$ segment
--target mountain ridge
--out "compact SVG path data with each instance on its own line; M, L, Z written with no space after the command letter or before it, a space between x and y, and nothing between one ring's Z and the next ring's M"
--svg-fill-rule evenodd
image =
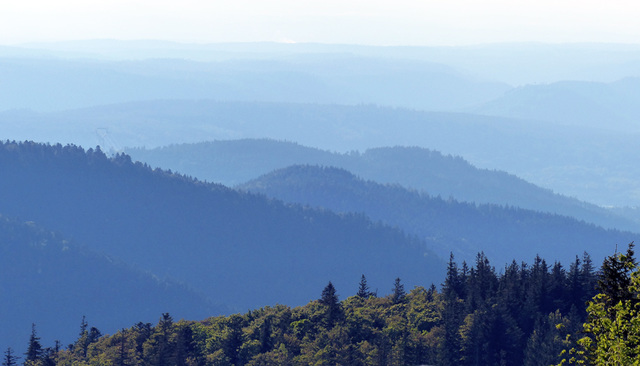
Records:
M354 212L363 213L373 219L402 229L406 232L428 242L433 241L432 247L444 258L451 252L459 259L471 264L480 251L493 258L498 267L506 266L514 259L518 262L537 255L562 262L570 261L581 249L590 253L598 262L615 249L614 242L631 242L636 234L607 230L568 217L503 206L486 204L478 205L430 196L405 189L397 185L384 185L371 181L366 181L343 169L306 165L298 165L277 170L255 179L239 187L240 189L262 194L288 202L324 208L339 212Z
M329 279L347 289L355 288L362 273L370 272L371 282L381 282L400 276L410 285L426 278L436 279L444 270L444 262L433 254L424 244L397 230L372 222L361 215L343 215L282 204L256 195L240 193L224 186L207 183L158 169L154 170L122 154L110 159L99 149L84 150L75 146L7 143L0 144L0 169L4 172L0 184L0 206L6 214L32 221L70 235L76 240L144 270L148 270L162 278L166 276L185 283L214 301L226 303L233 311L267 305L282 301L292 304L304 303L314 296L316 289Z
M274 170L297 164L332 166L343 168L363 178L383 183L397 183L404 187L447 198L451 196L461 201L507 205L573 216L602 226L633 230L638 227L637 223L615 215L600 207L556 194L549 190L541 188L508 173L477 168L458 156L445 155L437 151L418 147L393 147L369 149L362 152L339 153L308 147L293 142L257 139L203 142L198 144L178 144L150 150L142 149L130 149L126 151L137 160L144 161L154 166L167 168L202 179L230 185L240 184Z

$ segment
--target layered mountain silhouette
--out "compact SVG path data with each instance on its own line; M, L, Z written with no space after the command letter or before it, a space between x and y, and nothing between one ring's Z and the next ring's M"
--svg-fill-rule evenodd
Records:
M122 151L122 147L140 147L153 148L172 144L248 138L267 138L297 142L303 145L339 152L360 151L385 146L417 146L463 157L478 167L507 171L537 185L602 206L640 206L640 196L634 183L640 176L638 165L628 161L640 147L640 140L635 134L581 125L568 125L555 122L464 113L430 112L372 105L337 105L249 102L223 102L210 100L157 100L117 104L57 112L45 113L17 110L0 113L0 125L8 139L78 144L86 148L99 145L106 151Z
M244 139L246 140L219 141L191 144L172 145L154 149L130 149L126 151L136 159L157 166L167 168L205 180L230 185L240 184L264 174L293 165L305 164L340 167L365 179L383 183L396 184L435 196L446 198L452 197L460 201L506 205L575 217L605 227L635 231L638 224L598 206L560 195L534 185L506 172L476 168L461 157L445 155L437 151L415 147L394 147L369 149L363 152L335 153L284 141Z
M81 244L162 278L169 278L185 284L206 296L211 302L225 304L234 312L279 303L297 305L318 297L320 290L331 280L344 296L355 292L361 275L366 273L372 286L389 286L398 276L409 286L439 281L444 271L444 263L420 241L408 237L402 232L371 221L362 215L343 215L287 205L252 194L241 193L220 185L206 183L132 162L126 154L109 158L98 149L87 150L74 146L5 142L0 145L0 207L5 214L61 232Z
M425 195L394 185L384 185L360 179L343 169L305 165L280 169L244 184L239 188L287 201L342 212L360 212L384 223L398 227L431 243L441 256L445 256L451 251L458 259L473 263L476 254L482 251L499 267L507 265L513 260L526 261L537 255L565 263L570 261L584 250L590 253L597 262L614 252L617 244L632 242L635 234L603 229L568 217L497 205L479 205Z
M608 83L577 81L565 81L548 84L522 86L509 91L502 96L470 110L477 113L514 118L554 122L560 124L584 127L598 128L604 130L610 129L631 133L638 133L640 126L638 119L640 111L637 101L640 97L640 77L628 77L617 81Z

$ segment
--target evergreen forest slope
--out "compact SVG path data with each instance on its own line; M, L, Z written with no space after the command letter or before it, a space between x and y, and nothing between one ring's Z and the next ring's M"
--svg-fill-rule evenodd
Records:
M126 149L133 158L155 166L173 170L205 180L230 185L240 184L277 169L303 164L330 166L343 168L365 179L387 184L396 184L426 193L431 196L452 197L460 201L506 205L569 216L605 227L636 231L640 225L600 207L554 193L547 189L543 189L505 172L477 168L460 157L444 155L437 151L416 147L394 147L369 149L363 152L339 153L331 152L284 141L244 139L238 140L205 142L201 143L172 145L153 149Z
M44 336L43 341L50 345L54 334L61 342L70 342L77 334L76 327L68 328L68 324L80 324L83 315L95 325L102 330L115 331L118 325L124 325L139 321L151 321L161 313L169 311L181 318L204 317L213 313L228 312L226 308L213 305L202 296L177 283L159 279L147 273L142 272L103 254L99 254L86 247L79 246L58 233L46 230L31 222L23 222L0 215L0 309L3 315L2 326L0 330L0 344L20 349L28 338L32 323L36 324Z
M389 292L370 291L366 277L362 276L358 293L348 293L329 282L315 300L297 308L281 305L260 308L241 314L212 317L199 321L175 321L170 314L163 314L156 325L141 322L110 335L89 338L84 331L68 349L28 356L27 362L54 363L61 366L84 364L145 365L215 365L225 366L292 365L348 365L352 366L421 365L508 365L545 366L559 364L562 358L561 351L575 345L569 340L584 335L582 324L588 321L584 303L596 293L597 269L588 255L564 265L556 261L552 266L538 256L530 263L513 263L498 272L486 256L479 254L474 264L459 266L451 259L441 288L417 286L409 291L398 278ZM35 340L28 345L40 345Z
M397 227L430 243L442 257L453 251L456 258L472 263L477 253L483 251L499 267L508 264L511 260L524 261L537 255L557 261L568 262L580 251L588 251L598 262L615 250L616 246L633 241L635 234L603 229L568 217L497 205L479 205L420 194L395 185L384 185L360 179L345 170L329 167L307 166L291 166L268 174L244 184L239 188L290 202L329 209L338 212L362 212L373 219Z
M110 159L98 149L84 150L75 146L6 142L0 145L0 169L4 177L0 182L0 206L5 214L36 223L63 233L80 243L163 278L168 277L185 283L215 302L227 304L234 311L278 303L303 304L313 297L317 288L330 280L346 289L354 289L362 273L368 274L374 286L381 286L400 276L411 287L417 282L434 281L443 273L444 263L425 247L424 243L407 237L398 230L373 223L362 215L342 215L287 205L252 194L240 193L224 186L204 183L164 171L151 169L122 154Z

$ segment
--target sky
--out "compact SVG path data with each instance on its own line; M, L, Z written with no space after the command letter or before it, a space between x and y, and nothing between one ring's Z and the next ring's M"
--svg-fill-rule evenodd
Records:
M306 42L381 45L444 45L449 46L507 42L546 42L550 43L589 42L640 43L640 6L633 0L385 0L146 0L3 0L0 6L0 44L11 45L28 42L98 39L146 40L153 39L192 43L247 42L265 41L276 42Z

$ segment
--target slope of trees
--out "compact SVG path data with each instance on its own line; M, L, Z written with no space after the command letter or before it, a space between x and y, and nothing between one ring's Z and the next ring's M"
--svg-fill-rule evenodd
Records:
M459 156L445 155L435 150L416 147L400 147L372 148L362 152L337 153L304 146L290 142L259 139L243 139L230 141L216 141L191 144L180 144L151 149L127 149L128 153L135 159L163 168L167 168L205 180L224 184L230 186L242 184L268 174L273 178L278 177L268 173L295 165L309 165L330 166L345 169L362 178L385 184L396 184L436 196L481 204L485 203L506 205L569 216L605 227L632 231L638 228L637 222L623 218L622 214L636 218L632 213L621 212L617 215L601 207L554 193L506 172L477 168Z
M633 234L600 228L568 217L497 205L480 205L421 194L396 185L384 185L360 179L347 171L336 168L304 165L280 169L238 187L289 202L325 208L338 212L361 212L372 218L397 227L428 242L440 256L445 257L451 251L461 260L473 261L476 252L482 250L499 265L506 264L514 258L520 261L537 255L563 261L571 260L574 252L587 249L598 262L615 249L615 243L632 241Z
M0 344L13 347L19 355L32 323L37 323L39 331L46 335L55 335L61 341L70 341L77 333L67 328L69 322L76 323L83 314L92 319L98 328L109 329L115 324L127 324L141 320L151 320L159 312L170 311L182 317L202 317L217 313L227 313L229 309L216 305L183 284L157 278L110 257L82 246L59 233L47 230L32 222L19 221L0 215L0 311L4 315L0 329ZM45 337L46 344L54 341Z
M568 364L583 364L599 366L614 365L626 365L633 366L640 365L640 274L634 254L634 246L632 242L625 253L616 253L605 260L603 264L598 286L599 293L588 303L587 312L588 316L582 330L582 337L574 340L573 347L563 351L563 358L559 365Z
M82 244L163 278L168 277L184 283L203 294L213 302L227 304L236 311L282 302L293 305L303 304L315 296L316 289L329 277L337 287L356 289L357 284L351 284L350 278L371 272L371 284L378 284L388 277L401 276L410 286L426 280L435 281L444 271L444 263L419 241L408 237L398 230L374 223L361 215L337 215L330 212L290 206L255 195L240 193L220 185L207 184L166 171L154 170L123 155L110 159L98 149L84 150L75 146L5 142L0 145L0 208L6 214L61 232Z
M240 314L214 317L199 321L174 321L170 314L162 314L157 324L142 323L93 340L84 351L78 348L79 341L54 355L53 360L58 365L106 364L111 365L311 365L315 364L370 365L412 365L427 364L450 365L515 365L542 366L560 362L560 353L566 345L565 333L575 333L586 317L584 301L595 294L596 274L588 255L576 260L567 268L556 262L552 266L537 256L531 265L513 263L498 272L481 252L472 267L463 262L460 266L451 258L441 291L432 285L428 288L416 287L398 299L397 292L403 285L400 279L388 282L389 295L382 297L345 296L345 300L339 301L339 290L330 283L318 294L318 299L298 308L281 305L266 307Z

